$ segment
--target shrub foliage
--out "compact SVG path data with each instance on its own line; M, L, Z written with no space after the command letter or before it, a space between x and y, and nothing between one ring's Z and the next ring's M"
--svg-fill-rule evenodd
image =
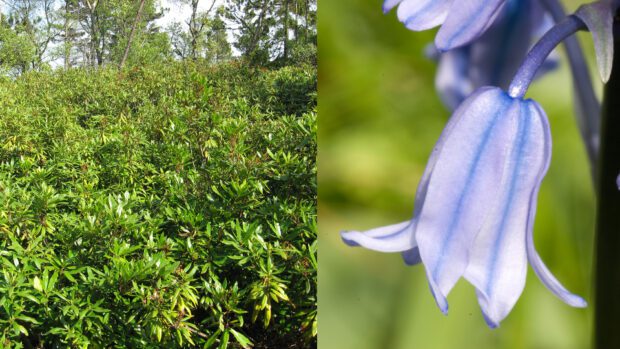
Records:
M8 347L90 347L94 348L207 347L221 348L274 347L308 347L316 344L316 92L316 70L312 67L287 67L277 71L255 70L235 62L210 68L185 62L120 71L113 69L30 72L13 81L0 81L0 284L0 345Z

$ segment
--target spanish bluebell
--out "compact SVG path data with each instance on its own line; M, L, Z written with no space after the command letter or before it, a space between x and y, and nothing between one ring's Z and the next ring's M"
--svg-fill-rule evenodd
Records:
M446 297L461 276L475 286L483 316L490 327L497 327L515 305L524 288L528 261L544 285L566 303L575 307L586 307L586 301L564 288L543 263L534 246L533 229L538 191L549 165L551 154L551 140L549 124L545 113L538 103L524 97L529 86L552 50L561 42L579 30L598 25L598 45L605 45L605 37L611 35L608 25L596 23L596 18L605 19L610 15L586 8L561 20L535 44L516 73L506 91L498 87L481 87L461 103L452 115L432 152L416 193L413 218L408 221L364 232L346 231L340 234L346 244L384 252L401 252L407 265L423 263L433 296L442 312L447 313L448 305ZM599 50L602 78L606 73L605 52Z
M482 311L489 326L494 327L510 312L524 288L528 261L545 285L566 303L580 307L585 306L585 301L569 292L556 280L543 263L534 248L532 234L538 189L549 164L551 152L551 141L548 124L544 111L535 101L512 97L498 87L484 87L472 94L453 114L432 153L416 195L414 216L412 220L364 232L350 231L341 233L344 242L352 246L357 245L384 252L402 252L407 264L423 262L432 292L441 311L446 313L448 309L446 296L462 276L475 286Z

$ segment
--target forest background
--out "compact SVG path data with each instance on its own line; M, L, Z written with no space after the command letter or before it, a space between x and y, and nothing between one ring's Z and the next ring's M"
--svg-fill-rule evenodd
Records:
M316 55L316 0L172 0L162 3L156 0L2 0L4 10L0 23L0 65L4 71L15 75L31 70L39 70L62 64L65 69L73 67L101 67L109 64L130 65L149 63L174 59L204 59L211 63L227 61L233 57L233 51L255 65L286 65L290 63L311 62ZM162 29L157 21L173 9L178 11L178 6L185 7L188 18L171 18Z

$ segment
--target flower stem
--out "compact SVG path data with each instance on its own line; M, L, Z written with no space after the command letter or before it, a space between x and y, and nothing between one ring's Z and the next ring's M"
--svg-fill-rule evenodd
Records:
M598 202L596 226L595 261L595 268L594 272L595 284L594 347L598 349L611 348L620 348L620 332L618 326L618 320L620 316L620 192L615 181L620 171L620 68L620 38L614 42L614 67L610 79L605 88L602 110L601 146L599 156Z
M597 163L600 119L600 104L596 97L586 61L579 43L575 36L569 36L564 40L564 44L572 75L575 92L575 112L577 121L590 163L593 183L597 180L595 168ZM542 0L542 4L551 15L555 22L559 22L567 16L559 0Z
M585 28L585 24L576 16L570 15L558 23L548 31L542 37L529 52L524 62L518 70L509 87L508 94L514 98L523 98L530 84L539 68L553 49L560 44L563 40L577 31Z

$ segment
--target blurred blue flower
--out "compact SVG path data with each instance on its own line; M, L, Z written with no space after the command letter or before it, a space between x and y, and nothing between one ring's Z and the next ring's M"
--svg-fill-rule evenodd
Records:
M484 33L493 23L506 0L471 0L465 1L443 0L384 0L383 11L387 12L398 5L397 15L399 19L409 29L417 31L429 29L441 25L440 29L435 39L436 47L443 52L467 44Z
M546 15L538 0L508 0L498 12L497 17L488 30L477 39L464 46L444 52L432 52L433 48L429 49L431 56L435 56L439 63L435 81L436 87L442 101L450 110L454 110L460 103L476 89L483 86L495 86L506 89L520 65L525 58L535 39L538 38L552 26L552 21ZM558 66L557 54L546 60L538 75L542 74Z
M478 90L463 102L453 114L432 153L416 194L414 216L410 221L362 232L350 231L341 233L343 241L349 245L385 252L402 252L407 264L423 263L432 292L440 309L447 314L448 306L446 296L462 276L474 285L484 317L490 327L496 327L510 312L524 289L528 261L541 280L552 292L569 305L583 308L586 304L583 299L567 291L548 270L535 250L532 234L538 190L549 164L551 153L551 141L548 122L545 113L536 102L513 97L497 87L485 87Z

